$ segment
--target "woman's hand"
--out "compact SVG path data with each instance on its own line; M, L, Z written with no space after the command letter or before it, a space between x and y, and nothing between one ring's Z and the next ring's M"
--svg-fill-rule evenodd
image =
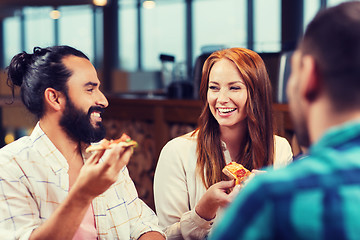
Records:
M232 201L234 197L238 192L240 188L237 185L230 194L226 193L228 189L234 187L236 181L233 180L229 181L222 181L215 184L210 187L205 193L196 205L195 210L198 215L204 219L208 221L214 218L219 207L223 207L227 205Z

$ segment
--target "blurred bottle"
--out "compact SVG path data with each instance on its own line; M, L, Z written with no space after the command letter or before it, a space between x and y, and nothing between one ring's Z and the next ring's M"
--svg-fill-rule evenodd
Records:
M167 89L167 95L169 98L182 99L189 99L193 98L193 84L189 79L188 75L187 74L187 67L186 63L182 62L175 64L175 66L173 72L173 80Z
M165 89L170 85L173 80L173 74L175 58L174 56L165 54L160 54L161 68L161 76L162 88Z

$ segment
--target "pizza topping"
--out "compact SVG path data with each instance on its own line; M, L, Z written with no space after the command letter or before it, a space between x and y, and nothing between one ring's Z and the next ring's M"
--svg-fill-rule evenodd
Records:
M246 171L244 169L240 169L235 172L235 174L238 176L236 177L240 177L240 178L246 175Z
M127 142L131 141L131 138L126 134L124 132L120 138L115 140L110 140L115 143L123 142Z
M225 166L222 171L223 171L223 173L231 178L236 180L235 182L236 186L237 184L241 184L243 181L247 179L247 177L251 175L252 173L247 169L240 164L235 162L231 162Z

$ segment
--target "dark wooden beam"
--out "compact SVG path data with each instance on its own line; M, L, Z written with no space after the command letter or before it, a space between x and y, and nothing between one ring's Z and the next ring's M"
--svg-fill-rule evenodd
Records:
M186 21L186 40L185 38L186 46L186 53L187 71L188 76L192 81L193 75L193 17L192 19L193 13L192 0L187 0L185 1L186 7L186 13L185 17Z
M252 49L254 49L254 5L253 0L248 0L247 3L247 48Z
M293 50L296 48L298 41L301 37L303 33L303 11L304 5L303 0L282 0L281 5L282 8L281 13L281 20L282 30L281 35L282 47L282 51L288 51Z
M105 93L111 91L112 76L112 70L118 68L119 49L118 32L119 31L118 24L118 1L111 1L108 5L103 8L103 61L102 68L103 78L102 80Z

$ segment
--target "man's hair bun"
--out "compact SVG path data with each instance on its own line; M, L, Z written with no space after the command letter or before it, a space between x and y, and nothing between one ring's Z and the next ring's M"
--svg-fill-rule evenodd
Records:
M31 64L33 54L29 54L25 52L23 52L18 54L13 57L9 66L8 67L8 81L11 81L13 85L20 86L22 85L24 77L26 74L30 64Z

